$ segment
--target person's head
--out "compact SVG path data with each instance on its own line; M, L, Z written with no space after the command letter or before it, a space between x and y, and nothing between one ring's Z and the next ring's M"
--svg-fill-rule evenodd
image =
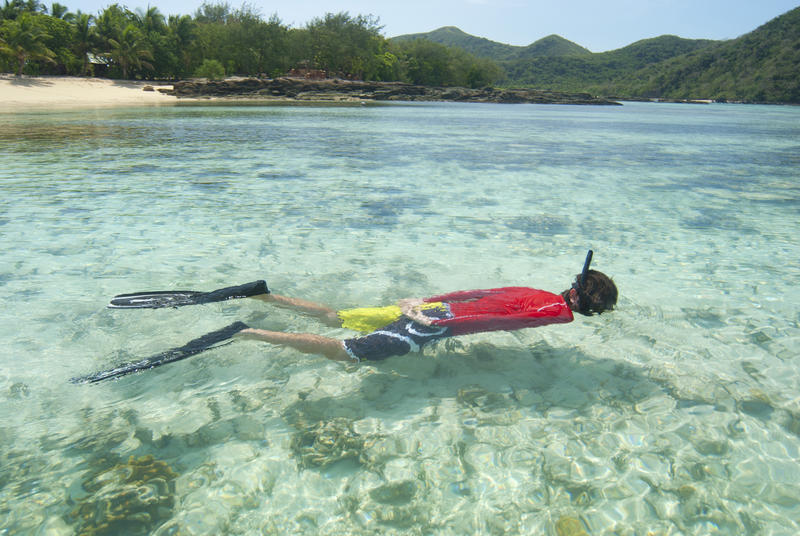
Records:
M571 310L587 316L613 309L618 297L618 291L613 281L607 276L601 272L593 270L586 270L584 279L582 274L578 274L571 288L566 290L561 294L569 306Z

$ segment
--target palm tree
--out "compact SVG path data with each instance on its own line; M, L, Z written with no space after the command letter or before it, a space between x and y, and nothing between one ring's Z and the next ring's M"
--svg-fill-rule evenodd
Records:
M141 27L145 34L149 35L153 32L162 33L165 29L165 18L159 11L157 7L149 7L143 14L139 11L139 18L141 22Z
M0 20L14 20L23 12L37 13L41 12L45 14L47 10L46 6L37 0L5 0L3 7L0 10Z
M18 63L16 75L20 76L27 60L42 60L50 62L54 62L55 53L43 44L49 36L42 27L38 25L34 15L28 12L23 12L14 20L8 20L4 21L1 28L0 47L0 52L13 57Z
M21 0L5 0L2 8L0 8L0 20L14 20L22 11L22 4Z
M3 7L0 10L0 20L15 20L22 12L39 13L47 13L47 7L38 0L5 0Z
M152 65L145 60L153 58L152 52L146 47L147 44L140 31L132 24L128 24L121 33L118 39L108 39L111 46L111 56L113 60L119 64L122 69L123 78L128 79L129 69L134 68L134 69L145 68L152 69Z
M105 8L99 15L95 17L95 31L104 49L104 52L108 52L111 48L110 41L114 40L118 41L123 30L128 24L135 23L139 24L135 14L117 4L112 4Z
M67 6L61 4L56 2L53 2L51 7L50 14L53 18L66 19L68 14L68 10Z
M47 9L43 3L38 0L28 0L23 2L24 10L30 12L40 12L44 13Z
M180 58L179 76L191 72L192 56L191 45L195 38L196 24L189 15L178 16L176 15L171 15L168 20L168 33L172 48L176 51Z
M82 68L81 73L84 77L87 73L89 64L88 54L96 51L96 33L92 22L93 18L91 15L82 13L79 10L75 15L73 21L73 43L74 51L78 56L82 58Z

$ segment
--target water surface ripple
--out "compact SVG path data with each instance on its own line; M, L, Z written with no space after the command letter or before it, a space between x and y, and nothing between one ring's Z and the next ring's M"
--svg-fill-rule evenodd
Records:
M426 104L352 107L188 106L2 115L0 119L0 289L4 299L0 319L0 534L107 534L796 534L800 529L800 380L798 372L800 257L800 109L787 107L626 104L622 107ZM461 289L527 285L558 291L568 286L588 247L595 249L595 267L612 275L622 291L618 311L560 326L451 339L415 354L374 364L348 365L244 340L190 359L106 384L75 387L68 378L161 351L238 320L260 327L345 337L350 333L249 299L171 310L117 311L104 308L110 295L137 290L191 288L207 290L264 277L275 291L348 308Z

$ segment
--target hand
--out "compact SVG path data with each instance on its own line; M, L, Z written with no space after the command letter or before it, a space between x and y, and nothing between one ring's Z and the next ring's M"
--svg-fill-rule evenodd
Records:
M422 307L425 303L424 300L417 298L408 298L397 301L403 315L422 325L431 326L434 319L425 316L422 312Z
M407 298L399 300L397 304L400 308L403 314L410 317L413 313L414 309L422 305L425 302L421 299L417 298Z

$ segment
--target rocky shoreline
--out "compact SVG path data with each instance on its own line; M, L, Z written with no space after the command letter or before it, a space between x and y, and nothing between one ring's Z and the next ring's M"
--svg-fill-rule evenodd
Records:
M618 102L584 93L566 93L527 89L505 89L493 88L473 89L457 87L428 87L395 82L370 82L335 79L315 80L283 77L273 79L251 78L214 81L183 81L175 82L172 89L158 89L163 93L181 98L222 98L256 100L283 100L321 102L404 101L437 101L460 102L563 104L598 105L619 105Z

